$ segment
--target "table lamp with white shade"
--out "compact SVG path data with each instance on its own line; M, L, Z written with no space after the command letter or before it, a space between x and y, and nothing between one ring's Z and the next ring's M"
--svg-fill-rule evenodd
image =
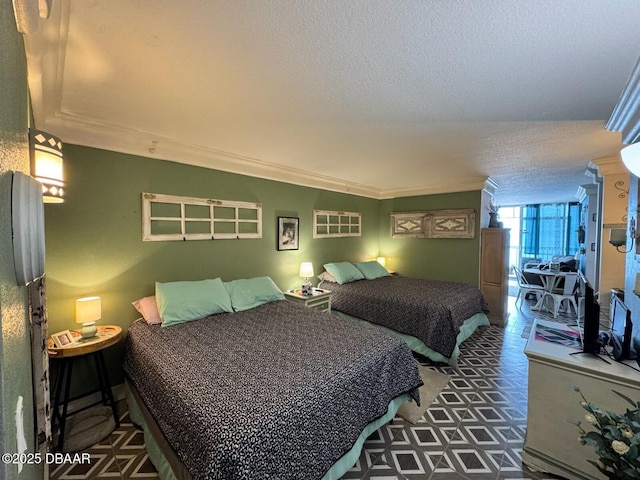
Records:
M101 319L101 298L97 296L78 298L75 303L76 323L81 323L83 326L80 333L83 339L91 338L95 336L97 332L96 321Z
M304 283L301 290L302 295L312 295L313 291L312 285L308 279L314 275L313 266L311 262L302 262L300 266L299 276L305 279Z

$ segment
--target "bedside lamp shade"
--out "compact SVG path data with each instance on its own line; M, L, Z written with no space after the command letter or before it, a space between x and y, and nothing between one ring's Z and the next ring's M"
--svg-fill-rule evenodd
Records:
M97 329L94 322L101 319L101 297L96 296L77 299L75 303L76 323L80 323L84 326L81 331L82 338L90 338L96 335Z
M300 269L299 276L305 278L308 282L308 278L313 276L314 275L313 266L311 262L302 262L300 266Z
M311 282L308 279L314 275L312 262L302 262L300 266L299 276L304 278L305 280L301 290L303 295L307 296L308 295L312 295L313 289Z
M377 257L377 261L380 265L385 266L386 261L385 257L384 257L380 256L382 257Z

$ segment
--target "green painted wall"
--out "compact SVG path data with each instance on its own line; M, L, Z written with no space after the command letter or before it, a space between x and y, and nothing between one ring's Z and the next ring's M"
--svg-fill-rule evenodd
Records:
M399 198L380 201L380 254L387 258L387 269L394 270L405 276L464 282L479 286L479 269L480 219L481 191L466 192ZM390 238L390 213L399 212L450 209L469 209L476 209L476 238L467 239Z
M477 284L478 240L398 240L389 238L389 215L390 211L448 208L478 208L480 192L430 196L381 201L191 166L74 145L64 145L66 196L64 204L45 205L47 261L48 311L51 332L74 328L74 300L85 295L100 295L103 303L103 317L100 323L120 325L124 330L139 316L130 304L134 299L153 294L155 281L193 280L221 277L223 281L269 274L282 289L299 286L301 279L297 276L300 261L312 261L318 275L323 264L332 261L357 261L373 259L381 253L390 257L390 267L408 275L464 281ZM263 203L263 239L231 240L172 242L143 242L141 230L141 192L147 192ZM312 239L312 213L314 209L354 211L362 212L363 236L358 238ZM278 216L300 217L300 251L276 251L276 225ZM111 367L112 382L119 384L123 379L120 368L123 346L121 344L104 352ZM79 365L80 377L90 378L90 365Z
M19 396L23 397L23 421L28 454L35 452L35 432L33 411L30 338L27 301L27 289L16 285L12 253L11 220L11 172L15 170L29 172L27 135L28 117L28 106L25 53L21 35L17 32L11 2L3 2L0 6L0 83L0 181L0 380L0 452L5 453L17 453L16 416L16 406ZM25 465L20 475L17 466L4 463L0 464L0 478L13 479L42 479L44 475L43 466Z
M269 274L282 289L298 287L302 281L298 276L300 261L312 261L318 274L323 263L343 260L356 261L374 258L378 255L379 204L377 200L293 185L180 164L72 145L64 145L66 196L64 204L49 204L45 206L48 311L51 332L74 328L74 300L87 295L102 296L103 324L116 324L125 329L139 316L130 303L140 297L153 294L156 281L194 280L221 277L223 281ZM141 192L147 192L263 203L263 239L238 240L143 242L141 231ZM357 211L362 213L363 235L357 238L312 239L312 209ZM300 217L300 249L296 251L276 251L276 225L278 216ZM114 365L112 382L118 383L123 380L119 368L122 352L122 344L105 352L108 362Z

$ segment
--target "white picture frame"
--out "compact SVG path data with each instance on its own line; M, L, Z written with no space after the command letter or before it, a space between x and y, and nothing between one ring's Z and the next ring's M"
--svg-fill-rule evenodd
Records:
M53 341L56 348L66 348L75 344L75 340L73 336L69 330L65 330L51 335Z

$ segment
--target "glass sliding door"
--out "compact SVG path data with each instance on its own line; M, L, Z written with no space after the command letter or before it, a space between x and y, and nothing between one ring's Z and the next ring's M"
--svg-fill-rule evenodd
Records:
M576 203L542 204L525 205L521 207L521 227L520 231L521 255L521 265L528 262L547 261L558 255L563 256L575 255L579 248L577 232L580 220L580 205Z
M520 257L521 253L520 238L518 234L520 230L520 220L521 210L520 206L508 206L499 208L499 220L503 223L503 227L511 230L510 234L509 257L509 266L516 266L520 265ZM512 277L513 273L510 267L509 275Z

